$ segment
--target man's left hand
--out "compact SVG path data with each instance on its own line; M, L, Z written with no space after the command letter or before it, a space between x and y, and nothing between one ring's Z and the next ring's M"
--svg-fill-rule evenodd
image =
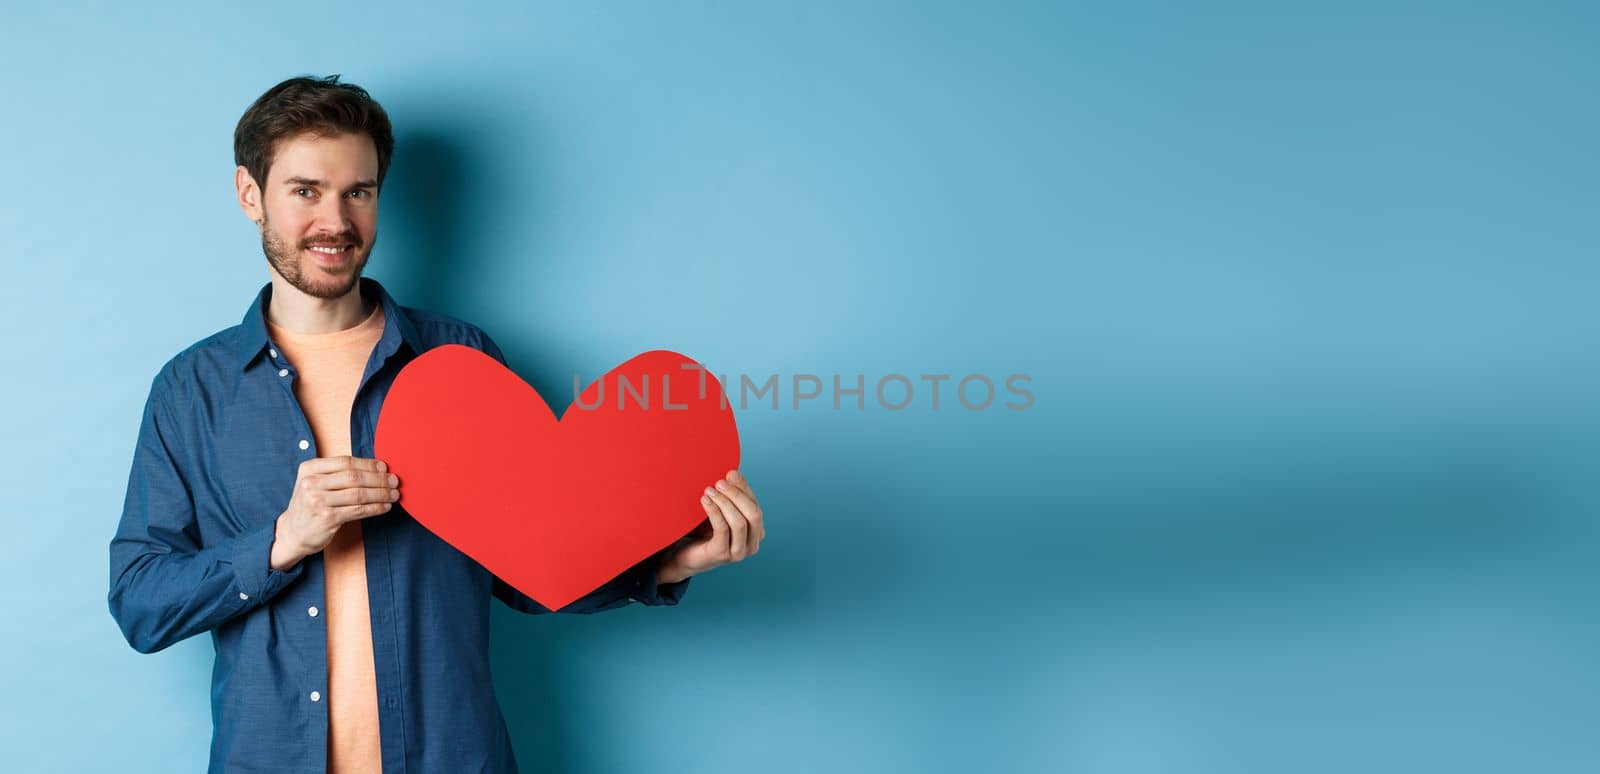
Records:
M765 534L761 508L748 482L736 469L708 488L700 500L708 520L663 555L658 571L658 584L676 582L713 568L739 561L755 555Z

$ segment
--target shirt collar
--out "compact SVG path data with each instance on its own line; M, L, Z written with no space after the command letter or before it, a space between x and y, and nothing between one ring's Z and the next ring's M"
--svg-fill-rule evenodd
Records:
M361 277L359 281L362 298L377 297L384 310L385 324L384 331L377 346L386 352L391 352L402 342L408 345L415 354L422 351L420 339L412 323L380 283L369 277ZM269 341L265 317L272 290L272 283L268 282L259 292L243 318L236 348L236 357L241 370L247 367L262 351Z

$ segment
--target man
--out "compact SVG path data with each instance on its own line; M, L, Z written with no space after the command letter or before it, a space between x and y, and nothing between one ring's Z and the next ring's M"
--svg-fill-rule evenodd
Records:
M489 597L527 613L550 612L424 529L395 504L402 484L371 454L378 411L396 374L412 357L449 342L473 346L504 363L499 347L477 326L396 303L379 283L361 275L377 239L379 195L394 147L387 113L362 89L333 77L288 79L263 94L242 117L235 131L235 181L240 207L258 226L272 281L259 292L240 323L195 343L166 363L155 377L145 407L121 520L110 546L110 611L132 647L146 654L209 630L215 649L211 772L509 772L517 769L488 671ZM708 520L695 532L561 611L590 614L631 604L676 605L694 574L756 554L764 534L761 511L747 480L732 470L700 499Z

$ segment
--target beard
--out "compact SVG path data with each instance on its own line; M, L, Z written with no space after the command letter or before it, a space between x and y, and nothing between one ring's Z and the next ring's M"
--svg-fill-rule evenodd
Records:
M270 223L270 219L264 207L261 225L262 248L268 262L289 284L309 296L325 299L339 298L349 293L359 280L371 251L371 245L363 246L357 234L348 232L331 237L323 236L310 241L317 242L336 241L351 244L352 261L337 269L323 268L304 254L309 244L292 245L275 232Z

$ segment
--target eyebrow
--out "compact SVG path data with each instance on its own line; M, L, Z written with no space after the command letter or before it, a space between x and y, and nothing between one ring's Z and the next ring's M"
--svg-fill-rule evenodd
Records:
M327 183L325 181L301 177L292 177L284 181L284 185L326 187ZM364 188L376 188L376 180L362 180L356 182L345 190L352 190Z

